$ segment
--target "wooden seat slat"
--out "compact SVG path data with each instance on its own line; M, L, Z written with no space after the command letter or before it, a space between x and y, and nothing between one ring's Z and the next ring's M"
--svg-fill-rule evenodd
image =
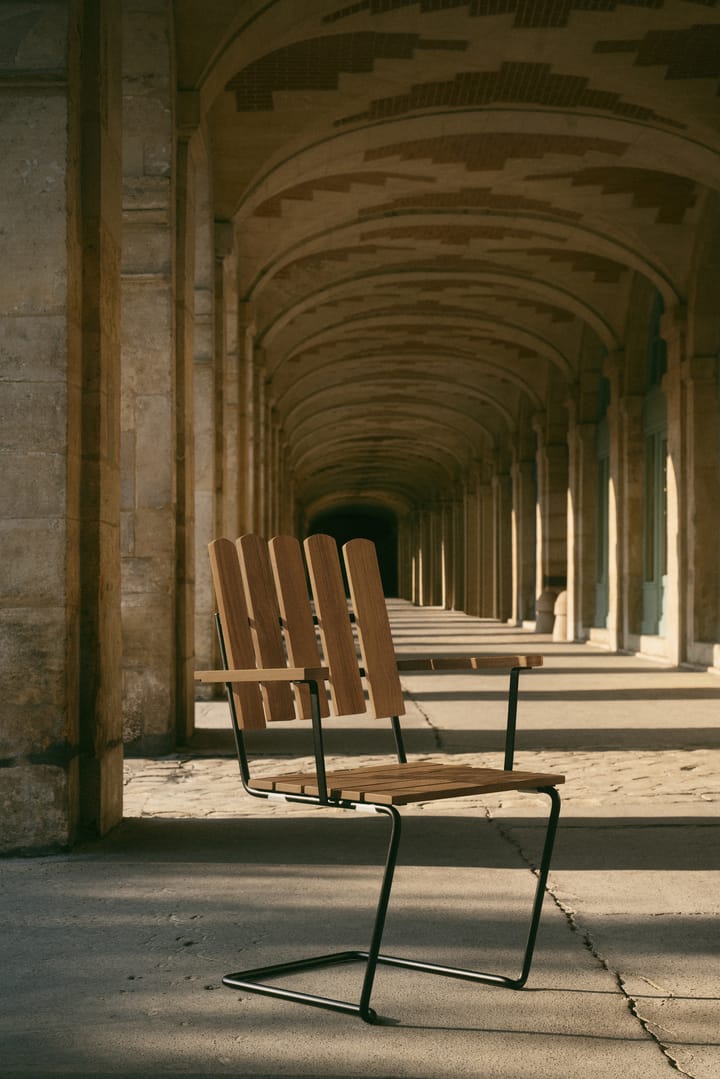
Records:
M322 663L313 617L300 543L295 537L280 536L272 539L268 546L271 565L276 587L281 620L283 625L290 663L298 667L321 667ZM296 691L296 705L299 717L307 719L311 718L310 692L307 686L297 686ZM328 698L324 683L320 682L318 688L320 714L323 718L329 715Z
M398 805L427 800L553 786L564 782L564 777L556 774L476 768L469 766L405 764L343 770L327 774L328 790L332 798L365 802L371 804L391 804ZM314 774L301 772L263 778L261 782L264 788L280 793L318 795L317 779Z

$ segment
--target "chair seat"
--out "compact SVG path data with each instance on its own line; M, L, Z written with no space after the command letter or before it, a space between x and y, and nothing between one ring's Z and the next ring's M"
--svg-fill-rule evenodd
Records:
M329 797L335 800L345 800L381 805L397 805L469 795L533 789L554 786L564 782L564 775L504 770L466 766L413 762L404 764L393 764L361 767L328 772L326 777ZM313 773L294 773L258 778L258 788L273 793L318 795L317 776Z

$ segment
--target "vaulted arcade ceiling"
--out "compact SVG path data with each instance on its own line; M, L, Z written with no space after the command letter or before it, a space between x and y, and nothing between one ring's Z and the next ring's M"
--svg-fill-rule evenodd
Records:
M399 509L448 490L470 468L503 458L528 436L535 415L561 427L567 402L581 384L597 384L603 355L622 346L634 280L646 279L668 307L686 299L703 215L720 186L720 8L715 0L343 0L183 1L176 4L180 89L200 91L210 135L215 219L235 222L239 254L239 294L255 311L256 334L302 502L310 511L343 502L374 502Z

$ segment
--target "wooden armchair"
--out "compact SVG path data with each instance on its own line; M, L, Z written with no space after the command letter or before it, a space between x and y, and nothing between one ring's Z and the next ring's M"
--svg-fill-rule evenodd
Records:
M297 539L277 536L268 543L256 535L244 535L235 543L223 538L210 543L210 557L219 612L217 620L224 670L196 672L199 681L226 683L243 787L254 797L384 815L390 819L391 834L372 935L368 948L316 956L230 974L222 979L226 986L355 1015L370 1023L379 1021L370 1004L377 963L519 989L529 976L560 806L557 788L564 776L513 770L513 758L519 673L543 664L540 655L396 660L374 546L368 540L354 539L343 548L352 612L348 606L335 540L318 534L304 541L306 565ZM524 958L518 977L459 969L383 954L381 943L401 834L400 805L510 790L543 792L551 803ZM504 668L510 672L504 766L497 769L407 761L399 717L405 713L399 673L412 670L458 670ZM338 717L366 712L364 679L373 715L392 724L397 760L379 765L329 770L326 766L322 720L332 711ZM264 728L267 722L297 718L311 720L315 766L309 771L293 771L253 779L242 730ZM366 967L358 1003L305 993L263 980L286 973L357 961ZM308 576L311 583L314 611L308 589ZM352 624L356 626L360 659Z

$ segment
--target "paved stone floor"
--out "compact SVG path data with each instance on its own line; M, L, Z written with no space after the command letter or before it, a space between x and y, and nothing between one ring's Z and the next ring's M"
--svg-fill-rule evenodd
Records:
M541 651L546 666L522 677L517 767L564 772L563 811L533 973L523 993L389 970L379 973L374 1004L394 1025L371 1028L345 1017L219 989L222 972L288 955L362 945L382 853L377 821L247 799L239 785L224 703L198 704L198 732L189 751L156 760L130 759L126 765L124 825L104 841L59 857L3 862L0 903L7 935L4 1018L0 1017L0 1078L32 1075L316 1077L594 1077L649 1079L674 1073L704 1079L720 1077L720 678L541 637L462 615L392 603L393 630L399 654L481 651ZM386 949L473 966L478 947L490 969L512 969L531 891L545 799L514 794L413 806L407 813L405 841L386 936ZM497 764L504 720L505 677L475 674L406 676L408 750L422 758ZM391 749L387 730L365 716L328 724L328 752L362 764ZM272 771L307 751L307 730L279 723L249 742L270 747ZM329 992L349 996L346 971L329 977ZM360 939L346 937L357 923Z

